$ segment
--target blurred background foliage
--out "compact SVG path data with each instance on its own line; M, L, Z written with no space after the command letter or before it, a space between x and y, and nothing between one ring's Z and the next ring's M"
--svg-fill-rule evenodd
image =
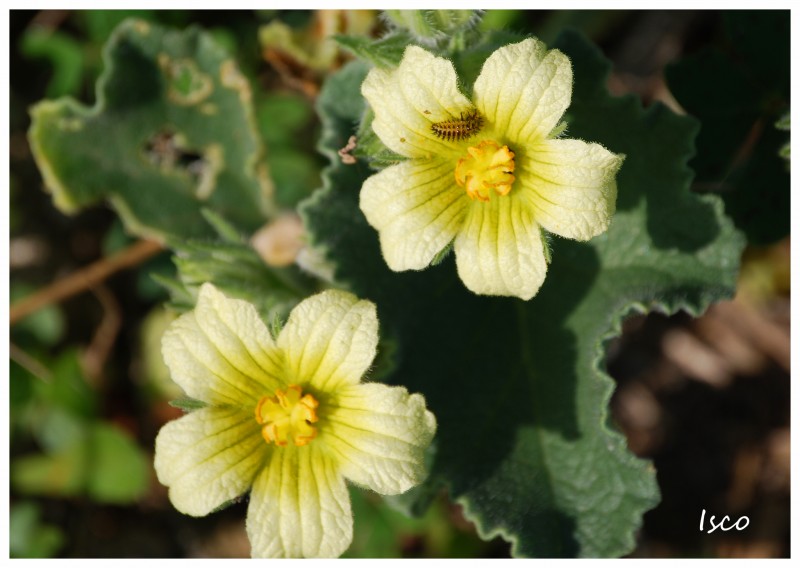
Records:
M616 94L633 92L647 104L658 101L701 120L694 190L721 194L728 214L753 244L745 251L737 299L715 306L701 319L652 315L629 318L622 336L610 343L608 368L619 384L611 408L634 453L655 461L663 502L646 515L634 556L789 556L789 329L788 12L636 11L494 11L485 12L480 27L534 34L551 43L564 27L577 28L594 41L615 64L608 86ZM183 243L185 254L200 261L179 275L168 253L156 247L135 261L136 269L116 272L16 321L10 328L10 553L12 557L234 557L250 555L243 523L246 501L199 520L174 511L152 470L153 439L161 425L181 414L167 402L180 396L160 358L160 335L175 313L163 306L177 297L152 277L191 293L191 276L202 277L203 249L195 243ZM11 11L10 160L10 299L12 306L34 293L51 290L80 269L128 252L137 244L108 207L96 206L69 217L57 211L45 192L26 137L30 106L43 99L68 95L89 106L95 102L95 82L102 69L101 48L116 26L129 16L180 28L198 23L236 60L252 87L256 124L265 148L281 225L267 226L264 246L252 243L272 267L295 261L298 224L292 208L319 186L324 160L315 150L320 128L313 107L322 82L348 58L330 37L334 34L380 36L386 24L372 11ZM410 519L376 495L352 489L356 533L348 557L467 557L508 556L510 547L500 538L484 543L443 492L422 518ZM702 507L714 514L749 515L751 526L742 533L700 535L696 526ZM325 271L310 258L300 260L317 273Z

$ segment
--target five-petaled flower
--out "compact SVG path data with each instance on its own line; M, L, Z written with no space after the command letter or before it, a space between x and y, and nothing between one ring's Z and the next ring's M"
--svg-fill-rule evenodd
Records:
M345 478L383 494L400 494L424 480L423 456L437 426L421 395L409 394L404 388L360 381L376 354L378 323L374 304L333 289L304 300L294 310L275 341L251 304L226 297L209 283L201 288L196 309L178 318L163 336L163 353L174 379L189 396L209 404L163 426L156 440L155 467L160 482L169 487L169 496L176 509L193 516L202 516L251 489L246 525L254 557L332 557L340 555L352 541L352 514Z
M418 47L409 46L396 70L371 69L361 88L374 113L373 130L388 148L408 159L387 168L367 179L361 191L360 206L370 224L379 231L382 253L391 270L422 270L453 241L459 276L468 288L477 294L515 296L528 300L537 293L546 275L548 256L542 229L570 239L587 240L606 231L616 207L616 174L624 159L595 143L556 137L564 128L559 123L572 98L572 71L569 59L557 50L547 51L543 43L533 38L497 49L486 61L473 88L473 103L458 90L456 71L451 63Z

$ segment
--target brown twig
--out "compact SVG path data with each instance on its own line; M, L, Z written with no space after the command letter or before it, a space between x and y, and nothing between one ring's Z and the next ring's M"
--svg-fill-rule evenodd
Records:
M26 316L48 305L59 302L65 299L94 287L116 272L139 264L163 250L163 246L158 242L147 240L140 240L113 256L101 259L90 265L59 280L12 305L10 309L10 325L13 325Z
M9 353L10 359L14 361L29 372L33 376L45 382L50 382L52 375L45 365L44 365L36 359L13 343L10 343Z
M117 300L105 285L101 284L91 290L100 303L103 309L102 320L94 332L91 342L83 354L82 361L84 371L95 387L98 387L102 379L102 372L122 325L121 309Z

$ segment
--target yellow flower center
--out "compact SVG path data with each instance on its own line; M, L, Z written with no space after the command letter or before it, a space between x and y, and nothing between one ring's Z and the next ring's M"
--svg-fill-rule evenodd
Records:
M297 385L289 385L285 392L279 389L275 391L275 396L271 397L265 396L260 399L255 409L255 416L258 423L263 425L262 434L267 443L274 443L278 446L287 446L290 440L297 446L303 446L309 444L317 435L317 428L311 425L319 420L315 411L319 404L317 400L310 394L302 395L302 388Z
M505 145L500 147L498 143L492 140L483 140L475 147L470 146L467 150L468 154L458 160L455 171L455 179L458 184L466 189L467 194L470 198L482 201L489 201L491 190L495 191L498 195L507 195L511 190L515 177L512 173L515 167L514 158L515 154Z

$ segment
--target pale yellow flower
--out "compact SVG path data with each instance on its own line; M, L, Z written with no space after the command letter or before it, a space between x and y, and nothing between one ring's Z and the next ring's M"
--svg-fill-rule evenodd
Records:
M286 325L275 341L251 304L227 298L209 283L201 287L196 309L178 318L163 335L163 353L173 378L190 397L209 404L163 426L156 440L155 467L159 481L169 487L169 499L180 512L201 517L251 489L246 526L254 557L338 557L352 541L352 511L344 478L382 494L400 494L422 481L425 474L423 456L437 426L421 395L408 393L405 388L360 382L376 355L378 324L374 305L341 291L327 291L302 301L292 312Z
M472 102L460 92L453 64L418 47L409 46L396 70L372 69L362 85L362 93L374 111L373 131L389 149L409 159L387 168L367 179L361 190L360 206L370 224L378 230L383 256L392 271L419 270L427 267L435 256L453 242L459 276L468 288L478 294L512 296L529 299L536 294L545 278L548 261L542 229L570 239L587 240L606 231L616 207L616 176L623 159L597 144L555 137L564 129L558 124L571 101L572 71L569 59L557 50L547 51L543 43L532 38L496 50L486 61L474 86Z

